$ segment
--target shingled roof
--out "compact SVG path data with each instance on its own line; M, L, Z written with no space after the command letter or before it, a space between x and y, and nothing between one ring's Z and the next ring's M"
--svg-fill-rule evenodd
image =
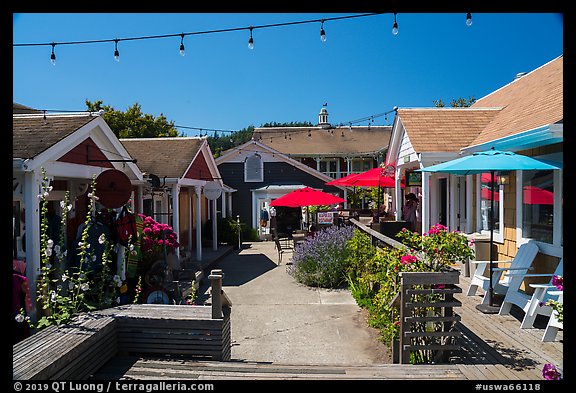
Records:
M415 152L457 152L464 148L488 142L563 121L563 55L555 59L533 71L526 74L475 102L470 108L400 108L397 112Z
M314 127L290 127L256 128L254 132L254 139L286 155L296 157L319 155L341 156L352 155L356 156L369 155L386 149L389 145L392 126L350 127L345 127L324 128Z
M87 115L48 115L45 120L42 115L13 115L13 158L17 158L28 159L33 158L82 127L98 117Z
M463 147L469 145L499 112L501 108L483 109L457 108L402 108L397 111L415 152L457 152Z
M124 138L119 140L121 142L132 157L136 159L138 167L144 172L151 173L161 177L165 176L171 178L180 178L184 176L187 169L199 151L203 143L204 139L200 138L186 137L163 137L159 138Z
M469 145L475 145L537 128L546 125L563 122L563 55L559 57L513 81L501 88L478 100L473 104L471 108L488 107L503 107L500 112Z

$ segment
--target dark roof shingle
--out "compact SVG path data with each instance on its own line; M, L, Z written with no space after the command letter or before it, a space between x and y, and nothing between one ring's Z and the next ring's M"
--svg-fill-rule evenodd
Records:
M50 115L44 120L43 116L13 116L13 158L18 158L29 159L36 156L96 118L97 117L86 115L78 116L64 115L60 116Z
M144 173L152 173L161 177L165 176L171 178L180 178L184 176L187 169L203 144L203 139L199 138L177 137L163 137L161 138L125 138L119 139L131 156L137 160L137 165Z

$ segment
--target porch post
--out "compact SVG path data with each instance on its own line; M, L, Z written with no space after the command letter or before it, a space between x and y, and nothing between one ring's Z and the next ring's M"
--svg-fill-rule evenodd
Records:
M137 209L136 213L141 214L143 214L143 185L137 185L135 198L137 201Z
M231 217L232 215L232 193L228 193L227 196L228 199L227 204L228 212Z
M473 231L473 175L467 175L466 178L466 224L465 233L472 233Z
M177 234L178 240L180 240L179 219L179 195L180 185L174 184L172 187L172 224L174 232ZM179 259L179 246L175 250L176 255Z
M226 201L227 195L227 193L223 190L221 197L221 210L222 218L226 218L227 216L227 208L226 204L227 200Z
M25 218L26 264L26 276L29 280L29 289L31 301L33 306L30 317L34 323L37 319L36 311L37 283L40 272L40 205L38 196L41 192L41 177L34 172L29 172L24 174L24 196Z
M189 213L187 218L188 220L188 229L189 227L188 236L188 243L189 247L190 255L192 254L193 228L193 210L192 197L193 199L192 187L188 187L188 211Z
M430 207L431 203L430 186L430 172L422 172L422 207L421 205L422 211L422 224L421 233L427 232L430 227Z
M212 248L213 252L218 250L217 228L217 199L214 199L209 202L212 204L212 216L211 214L212 220Z
M196 198L196 253L196 260L201 262L202 258L202 235L201 224L202 226L201 217L201 186L194 186L195 190Z

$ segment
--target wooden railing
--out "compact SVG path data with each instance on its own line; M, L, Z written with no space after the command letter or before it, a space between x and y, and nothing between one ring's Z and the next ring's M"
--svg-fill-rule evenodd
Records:
M394 363L410 363L410 352L419 352L420 357L430 359L436 362L447 361L450 351L461 349L456 344L454 338L462 334L454 329L456 322L460 321L460 316L454 313L453 308L462 306L460 302L454 299L454 294L461 293L462 289L458 287L460 272L456 270L444 272L400 272L400 291L390 305L400 313L400 337L399 342L392 343ZM351 219L350 223L366 234L371 237L373 245L380 248L403 248L403 244L374 230L355 219Z
M384 235L377 231L372 229L366 225L355 219L351 218L350 223L355 226L363 232L370 236L372 240L372 244L377 247L384 248L399 248L404 247L402 243L397 241L394 239Z

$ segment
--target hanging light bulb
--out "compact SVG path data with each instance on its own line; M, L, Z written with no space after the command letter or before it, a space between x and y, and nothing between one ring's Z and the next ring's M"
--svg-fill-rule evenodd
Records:
M185 48L183 43L184 35L182 32L181 36L181 40L179 52L182 57L186 56L185 55Z
M254 47L254 43L252 35L252 31L253 29L254 28L250 27L250 36L248 42L248 47L249 49L253 49Z
M52 43L52 50L50 58L52 65L56 65L56 58L54 50L56 44L54 43Z
M472 24L472 18L471 13L467 13L466 20L466 24L467 26L471 26Z
M320 38L322 42L326 42L326 34L323 28L323 26L324 20L321 21Z
M115 46L114 57L115 61L119 62L120 61L119 57L119 53L117 45L118 44L118 40L116 38L115 42Z
M398 25L396 19L396 17L397 13L394 13L394 21L392 31L393 36L398 34Z

